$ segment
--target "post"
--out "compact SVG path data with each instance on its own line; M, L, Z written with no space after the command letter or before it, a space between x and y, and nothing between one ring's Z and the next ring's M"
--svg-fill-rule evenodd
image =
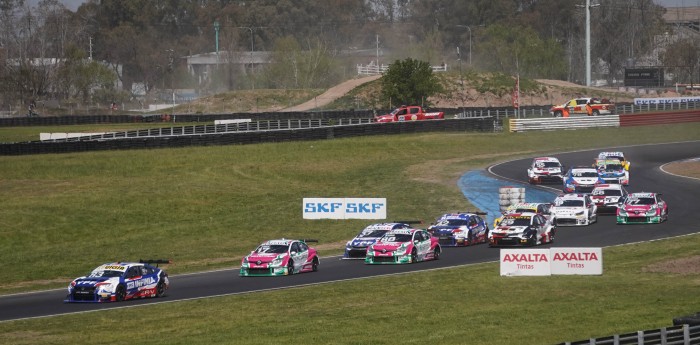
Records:
M213 24L214 24L215 34L215 43L217 58L219 54L219 36L220 22L219 24L218 20L215 20Z
M586 0L586 9L585 7L586 15L585 37L586 53L586 86L591 86L591 60L590 51L591 47L590 36L590 0Z

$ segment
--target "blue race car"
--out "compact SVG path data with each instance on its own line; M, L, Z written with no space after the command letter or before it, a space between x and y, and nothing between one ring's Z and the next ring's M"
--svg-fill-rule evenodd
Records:
M343 259L365 259L368 246L372 245L380 238L390 230L401 229L409 229L412 227L408 224L403 222L394 222L392 223L383 223L371 224L364 229L355 237L350 241L347 242L344 254Z
M68 285L68 295L64 302L101 302L122 301L136 298L155 297L162 297L169 286L169 280L166 272L153 264L160 264L171 263L167 260L142 260L138 262L117 262L104 264L94 269L89 275L77 278Z
M439 240L440 246L467 246L487 242L489 229L481 215L486 215L486 213L478 212L461 212L459 213L453 213L445 214L438 218L434 224L426 230Z
M563 191L566 193L591 193L595 187L601 184L605 184L605 181L601 178L597 169L592 167L580 166L571 168L566 175L563 182Z

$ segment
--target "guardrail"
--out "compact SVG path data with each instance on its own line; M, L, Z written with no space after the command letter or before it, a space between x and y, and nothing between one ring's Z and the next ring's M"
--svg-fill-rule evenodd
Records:
M633 332L633 333L622 334L599 338L594 338L578 341L562 343L558 345L687 345L700 344L700 325L690 326L687 323L682 325L651 330Z
M606 115L593 117L585 116L575 116L564 118L548 118L518 119L509 119L509 124L510 132L521 132L535 130L577 129L596 127L620 127L620 115Z
M369 124L374 120L370 118L358 118L354 119L318 119L276 120L241 122L236 122L223 124L207 125L199 125L157 128L95 134L91 134L80 136L60 136L56 138L50 138L42 141L55 142L94 141L116 140L120 139L186 136L216 134L223 134L239 132L277 131L282 130L316 128L338 126L347 126Z
M616 105L615 112L619 114L635 113L654 112L664 111L685 110L692 110L696 109L700 110L700 102L669 102L671 103L649 104L636 105L634 104L622 104Z

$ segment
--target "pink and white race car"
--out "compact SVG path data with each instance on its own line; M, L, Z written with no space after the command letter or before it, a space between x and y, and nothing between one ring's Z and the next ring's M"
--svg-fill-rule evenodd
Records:
M248 255L243 258L239 272L240 276L270 276L291 275L297 273L317 271L319 264L319 259L316 250L308 246L306 242L316 242L316 240L293 240L284 239L271 240L263 243Z
M367 264L404 264L430 260L439 260L441 252L441 247L437 238L432 236L428 231L420 229L396 229L388 232L376 242L368 247L365 262Z

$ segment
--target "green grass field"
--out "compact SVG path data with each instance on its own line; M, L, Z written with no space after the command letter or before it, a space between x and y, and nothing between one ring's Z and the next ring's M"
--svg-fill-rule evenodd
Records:
M470 207L455 184L461 173L507 159L568 150L700 139L700 124L672 125L548 132L482 134L440 133L253 145L0 157L0 263L0 293L60 287L105 261L168 258L174 262L167 267L170 274L237 266L241 257L263 240L280 237L318 238L322 255L339 254L345 242L366 225L367 221L302 220L301 209L302 197L387 197L389 219L432 219L441 213ZM116 343L133 343L135 339L122 333L126 328L144 330L138 341L187 344L304 342L308 343L377 344L440 342L454 344L532 344L551 343L670 325L672 316L696 311L697 306L688 305L687 295L700 285L699 277L647 272L644 268L656 262L698 254L700 238L694 236L685 241L667 241L605 250L605 275L597 277L501 278L496 263L483 265L261 293L0 324L0 343L61 343L99 339ZM256 318L245 318L245 314L261 312Z

